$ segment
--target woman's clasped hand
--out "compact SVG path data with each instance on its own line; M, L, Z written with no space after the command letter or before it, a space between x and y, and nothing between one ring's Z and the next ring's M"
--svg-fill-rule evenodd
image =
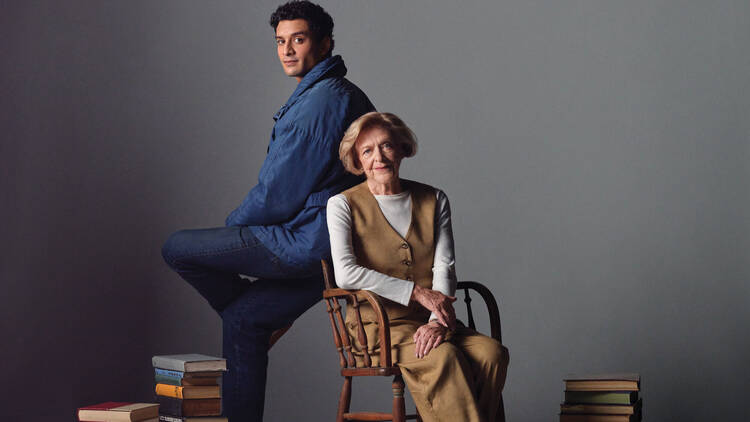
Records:
M446 295L436 290L430 289L415 285L412 294L412 299L420 304L425 308L430 311L436 316L439 323L450 330L454 330L456 326L456 318L454 309L452 303L456 301L456 297Z
M422 358L428 355L431 350L437 347L445 340L448 330L445 326L441 325L437 320L433 320L428 323L421 326L417 329L413 337L415 344L415 354L417 358Z
M452 303L456 301L455 297L445 295L438 291L415 285L412 294L412 298L434 314L438 318L432 320L418 328L413 337L415 344L415 354L417 358L421 358L429 354L431 350L437 347L446 339L447 331L455 329L456 323L455 312Z

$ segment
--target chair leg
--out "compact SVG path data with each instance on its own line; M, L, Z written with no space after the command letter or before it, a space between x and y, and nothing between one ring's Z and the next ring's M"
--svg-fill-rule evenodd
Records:
M392 387L394 399L393 400L393 422L405 422L405 412L404 389L405 385L403 379L401 375L396 375L393 380Z
M352 377L346 376L342 387L337 416L337 422L344 422L343 414L349 411L351 399L351 395Z

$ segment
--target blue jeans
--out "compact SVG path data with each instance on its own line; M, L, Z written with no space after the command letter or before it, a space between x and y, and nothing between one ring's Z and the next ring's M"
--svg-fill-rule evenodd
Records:
M167 264L198 291L220 315L223 321L223 355L227 360L228 369L223 378L223 412L230 422L247 422L262 421L270 334L276 330L289 325L304 312L321 299L324 287L320 270L311 271L289 265L267 250L247 227L234 226L208 229L184 230L174 233L163 246L162 253ZM239 273L260 278L252 282L239 278Z

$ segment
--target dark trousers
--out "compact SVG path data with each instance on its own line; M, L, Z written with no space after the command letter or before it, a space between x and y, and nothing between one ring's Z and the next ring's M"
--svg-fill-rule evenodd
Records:
M323 282L319 270L311 271L291 266L281 260L262 245L247 227L223 227L208 229L184 230L174 233L163 246L162 253L167 264L196 289L223 318L223 355L227 360L228 370L223 378L223 412L230 422L253 422L262 420L263 413L269 341L272 332L288 325L322 298ZM252 282L239 278L238 273L260 278Z

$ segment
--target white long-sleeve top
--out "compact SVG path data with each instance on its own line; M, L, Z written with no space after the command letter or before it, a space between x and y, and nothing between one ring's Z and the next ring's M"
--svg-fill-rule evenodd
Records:
M343 289L365 289L405 306L409 303L414 286L413 282L392 277L374 270L358 265L353 251L351 210L346 197L341 193L330 198L327 204L327 222L330 238L332 260L337 284ZM435 252L432 270L433 274L432 289L453 297L456 287L455 260L450 208L447 196L441 191L436 189L437 203L437 213L435 239ZM411 221L411 193L406 191L395 195L374 195L389 224L404 238L407 234ZM434 313L429 319L437 319Z

